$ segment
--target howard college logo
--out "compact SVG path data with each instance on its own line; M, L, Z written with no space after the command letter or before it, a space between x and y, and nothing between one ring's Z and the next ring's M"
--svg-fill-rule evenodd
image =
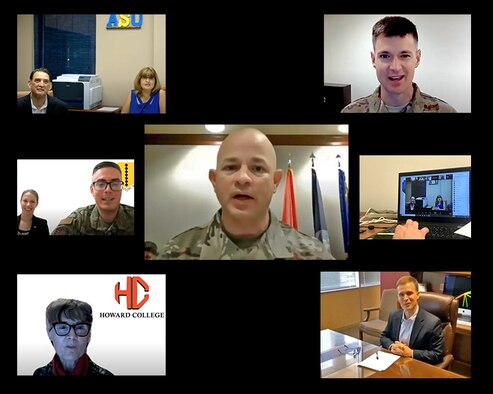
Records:
M142 288L145 293L149 293L149 286L141 277L137 276L132 277L128 275L126 286L126 290L120 290L120 282L115 283L115 299L120 305L120 297L126 297L127 303L127 309L139 309L147 302L149 298L149 294L145 294L139 303L138 298L138 284Z

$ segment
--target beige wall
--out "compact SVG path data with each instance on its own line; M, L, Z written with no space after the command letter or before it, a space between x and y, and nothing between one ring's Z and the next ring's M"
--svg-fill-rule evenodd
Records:
M150 66L155 68L163 86L166 86L165 51L165 15L150 15L144 14L141 29L106 29L106 25L109 15L97 15L96 34L96 72L101 76L103 84L103 105L122 105L127 94L133 87L134 78L142 67Z
M17 91L28 90L27 81L29 80L29 76L34 66L34 55L33 32L34 28L33 17L32 15L17 15Z
M380 286L371 286L357 289L344 290L321 293L321 309L320 313L321 319L321 325L320 329L336 329L357 324L363 319L363 308L376 306L380 305Z
M398 202L397 185L398 180L397 177L399 172L408 171L435 169L452 167L471 166L471 156L466 155L456 156L410 156L405 155L399 156L384 156L372 155L370 156L360 156L360 212L364 212L370 208L378 210L396 210Z
M96 73L101 76L103 85L103 105L122 105L127 94L133 87L133 80L140 69L146 66L150 66L155 68L164 87L166 83L166 57L165 53L166 43L166 15L150 15L144 14L141 29L106 29L106 25L109 15L97 15L96 30ZM33 15L18 15L17 38L17 61L18 67L17 90L26 90L29 75L34 66L33 49Z

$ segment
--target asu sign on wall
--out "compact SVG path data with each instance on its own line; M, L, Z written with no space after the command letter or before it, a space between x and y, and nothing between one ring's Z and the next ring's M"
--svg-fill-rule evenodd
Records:
M110 14L108 20L106 27L108 29L132 29L141 28L143 20L143 14Z

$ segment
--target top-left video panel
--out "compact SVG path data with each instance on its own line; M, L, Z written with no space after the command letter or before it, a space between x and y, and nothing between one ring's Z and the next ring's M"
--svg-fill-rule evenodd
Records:
M61 114L69 112L90 112L142 114L166 114L166 15L130 14L23 14L17 16L17 114Z

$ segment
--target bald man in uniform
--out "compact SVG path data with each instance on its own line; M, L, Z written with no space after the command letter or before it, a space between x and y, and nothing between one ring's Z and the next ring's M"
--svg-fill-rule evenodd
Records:
M314 237L304 234L279 221L269 208L270 202L282 178L282 170L276 169L276 155L273 145L261 131L251 128L247 128L229 134L222 143L217 156L216 169L209 169L209 177L221 207L209 223L192 228L176 236L161 248L157 259L233 259L335 259L325 248L323 243Z

